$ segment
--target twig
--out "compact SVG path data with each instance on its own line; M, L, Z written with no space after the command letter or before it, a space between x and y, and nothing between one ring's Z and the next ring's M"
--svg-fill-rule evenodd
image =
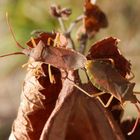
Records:
M71 34L69 33L65 33L66 38L69 40L70 44L72 49L76 50L75 44L72 38L71 39Z
M63 20L60 16L58 19L58 20L61 28L64 33L66 32L66 28Z
M73 39L71 37L71 33L73 29L76 25L76 24L82 20L84 16L85 15L80 15L82 16L77 17L77 19L72 22L67 30L65 34L67 38L68 39L69 39L71 45L74 50L76 50L76 49Z
M75 50L75 45L73 39L71 37L70 33L71 32L67 33L67 30L64 23L63 19L61 17L59 18L58 19L59 23L63 32L66 36L66 37L69 41L71 46L71 48Z
M88 37L89 36L85 33L83 33L80 38L79 41L80 43L79 52L83 54L85 53L87 43Z
M85 15L79 15L81 16L77 17L77 19L72 22L69 27L67 31L67 34L71 33L73 29L76 25L76 24L82 20L84 16Z

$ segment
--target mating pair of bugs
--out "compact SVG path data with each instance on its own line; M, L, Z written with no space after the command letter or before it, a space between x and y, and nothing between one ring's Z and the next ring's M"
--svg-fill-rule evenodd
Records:
M13 37L18 47L22 48L22 52L18 52L4 55L0 56L1 57L10 56L8 55L24 54L27 56L31 57L35 60L33 61L38 61L49 64L50 69L50 65L67 71L70 70L76 70L81 68L85 68L88 76L93 85L98 88L101 92L93 94L93 95L90 94L85 91L73 82L73 85L90 97L97 97L104 107L108 107L112 101L113 97L117 98L120 102L122 105L125 101L129 101L133 103L134 103L138 110L139 110L138 105L135 103L139 102L135 95L133 89L135 85L135 83L131 83L129 80L122 77L116 69L113 63L113 59L107 58L109 59L101 59L87 60L87 58L83 55L71 49L66 48L62 47L67 45L65 38L62 34L58 33L40 33L40 38L34 39L32 38L28 43L28 44L32 43L32 45L28 45L29 47L25 49L17 42L15 36L9 23L8 21L8 23L9 27ZM111 94L110 98L106 104L103 103L99 96L105 93L109 93ZM130 134L133 132L135 128L129 133ZM56 47L59 46L61 47Z

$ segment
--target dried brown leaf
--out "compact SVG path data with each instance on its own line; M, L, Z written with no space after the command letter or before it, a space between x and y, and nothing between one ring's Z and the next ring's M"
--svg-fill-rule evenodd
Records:
M84 9L85 7L84 12L85 10L84 26L85 29L87 34L91 37L95 35L95 33L99 31L100 28L104 28L108 26L108 22L107 18L105 14L97 5L93 4L88 0L85 0Z
M75 88L71 82L67 79L63 82L63 87L60 94L56 105L54 110L45 125L40 140L78 140L76 139L85 140L89 139L92 140L124 140L124 139L117 125L113 120L111 116L99 103L96 99L90 98L85 95ZM73 73L69 73L68 75L69 79L73 80L75 79ZM93 91L89 85L85 87L81 86L88 90L89 92Z
M14 122L12 128L11 137L8 139L13 140L12 137L13 137L17 140L38 140L40 136L45 123L50 115L52 111L54 108L57 98L62 86L61 78L61 74L59 70L55 68L52 68L52 74L54 75L56 83L55 84L51 84L49 80L48 71L48 65L37 62L35 62L28 66L28 72L25 79L23 89L21 96L21 100L20 105L18 111L17 117Z

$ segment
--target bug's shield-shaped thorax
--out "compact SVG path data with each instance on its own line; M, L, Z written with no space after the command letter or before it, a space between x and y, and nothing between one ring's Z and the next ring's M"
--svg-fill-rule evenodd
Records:
M32 49L30 53L30 57L31 57L36 61L43 61L42 52L43 54L43 49L45 48L45 44L41 41L39 41L39 43L33 48Z
M90 79L94 86L95 86L100 90L114 95L115 99L116 98L122 103L126 101L131 101L129 102L135 103L137 102L137 98L136 97L133 93L133 89L135 85L135 83L131 83L126 79L122 77L119 73L114 67L115 66L106 61L100 60L93 60L95 61L89 60L86 64L87 73Z

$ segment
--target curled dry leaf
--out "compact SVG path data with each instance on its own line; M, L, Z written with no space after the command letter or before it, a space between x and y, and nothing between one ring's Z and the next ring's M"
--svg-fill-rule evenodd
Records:
M94 36L96 32L98 32L100 28L104 28L108 26L108 21L106 16L104 12L96 5L91 3L90 0L85 0L84 9L85 14L84 23L84 27L86 31L86 32L90 38L91 37Z
M61 76L61 72L57 69L52 67L51 69L55 79L56 84L51 84L49 80L48 69L48 65L37 62L33 62L35 63L31 63L28 67L28 72L25 79L21 96L21 102L18 110L18 114L17 117L14 122L12 128L11 136L10 136L9 140L13 140L14 138L17 140L38 140L40 136L45 123L53 110L59 93L62 87Z
M106 58L110 58L113 59L115 66L119 73L124 77L128 74L130 74L131 69L131 65L129 61L123 56L117 46L117 45L119 41L119 39L111 37L109 37L107 38L102 40L97 42L98 43L93 44L88 52L87 58L90 60Z
M63 83L63 87L59 95L56 106L44 127L40 140L78 140L76 139L85 140L89 139L92 140L124 140L124 139L117 125L113 120L110 114L99 104L98 100L91 98L88 97L75 88L67 78ZM75 80L75 76L74 74L69 72L68 74L68 78L72 80ZM91 91L91 86L87 85L82 85L83 88L90 92Z

